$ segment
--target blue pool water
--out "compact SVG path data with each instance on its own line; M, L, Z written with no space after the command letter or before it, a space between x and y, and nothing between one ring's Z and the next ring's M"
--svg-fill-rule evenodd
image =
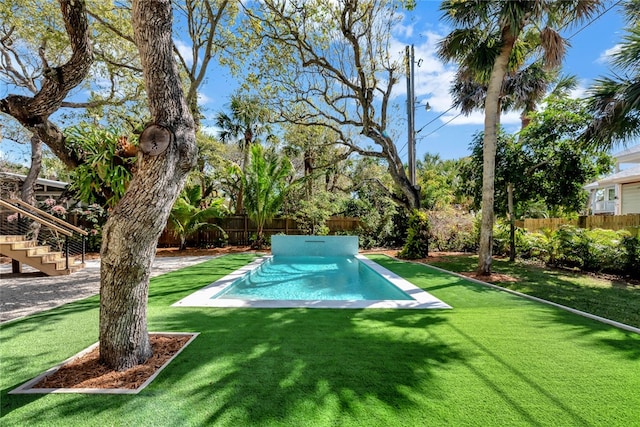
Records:
M414 300L412 298L353 256L339 257L311 256L274 256L249 273L233 282L230 286L212 297L212 299L279 300Z

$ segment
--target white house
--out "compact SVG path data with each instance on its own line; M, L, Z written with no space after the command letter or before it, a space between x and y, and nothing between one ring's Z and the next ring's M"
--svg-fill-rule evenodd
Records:
M607 176L585 186L586 189L590 191L589 208L592 215L605 214L621 215L630 214L640 214L640 145L636 145L612 156L616 159L616 171L614 174Z

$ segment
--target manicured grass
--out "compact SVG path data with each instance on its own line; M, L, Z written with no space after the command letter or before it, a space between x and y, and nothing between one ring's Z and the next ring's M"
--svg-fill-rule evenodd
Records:
M626 332L570 313L495 290L419 265L379 256L370 257L455 307L451 310L371 310L170 308L170 304L249 261L252 257L235 254L152 279L149 303L150 331L197 331L201 333L140 395L9 395L5 393L97 340L98 314L97 298L91 298L1 326L0 335L1 426L41 425L238 426L514 426L521 425L578 426L630 426L640 420L640 335Z
M640 286L636 286L626 283L565 270L545 268L535 265L501 259L494 259L492 266L492 271L509 275L517 279L517 282L492 282L500 286L613 320L636 327L640 327ZM478 256L468 255L445 256L443 261L431 263L435 266L456 272L468 272L473 271L477 268Z

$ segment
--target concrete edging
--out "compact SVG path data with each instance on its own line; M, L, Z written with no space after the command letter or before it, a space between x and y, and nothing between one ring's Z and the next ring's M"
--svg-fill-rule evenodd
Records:
M36 384L47 376L52 374L69 362L88 353L98 346L98 342L93 344L43 373L35 378L8 392L8 394L41 394L64 393L89 394L137 394L145 388L198 336L199 332L149 332L150 335L190 336L192 337L170 358L149 377L145 382L135 389L126 389L122 388L118 389L112 388L107 389L103 388L33 388L32 386Z
M461 278L465 279L474 283L489 287L531 300L548 305L594 320L628 331L640 334L640 329L620 322L615 321L582 311L537 297L512 290L493 284L489 283L454 272L447 270L428 264L420 263L409 261L415 264L423 265L439 271L448 273Z

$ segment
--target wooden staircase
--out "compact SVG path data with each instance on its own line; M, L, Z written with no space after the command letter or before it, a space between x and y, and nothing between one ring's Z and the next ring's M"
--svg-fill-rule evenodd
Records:
M69 267L66 269L66 256L61 252L53 252L49 246L38 246L36 241L31 240L27 240L25 236L13 235L0 235L0 254L8 257L13 260L14 272L21 272L21 264L26 264L50 276L68 275L84 267L84 263L75 263L74 257L69 257Z
M0 254L12 258L12 273L22 273L21 264L27 264L51 276L65 275L70 274L84 267L85 239L88 234L86 231L20 200L8 200L0 199L0 209L10 211L15 218L11 219L3 213L0 219L0 226L2 230L0 237ZM52 232L56 240L62 239L61 246L64 252L53 252L49 246L43 246L52 241L46 239ZM37 222L41 228L37 235L41 243L40 245L37 240L27 239L25 235L29 235L31 226ZM74 255L80 255L80 263L76 262Z

